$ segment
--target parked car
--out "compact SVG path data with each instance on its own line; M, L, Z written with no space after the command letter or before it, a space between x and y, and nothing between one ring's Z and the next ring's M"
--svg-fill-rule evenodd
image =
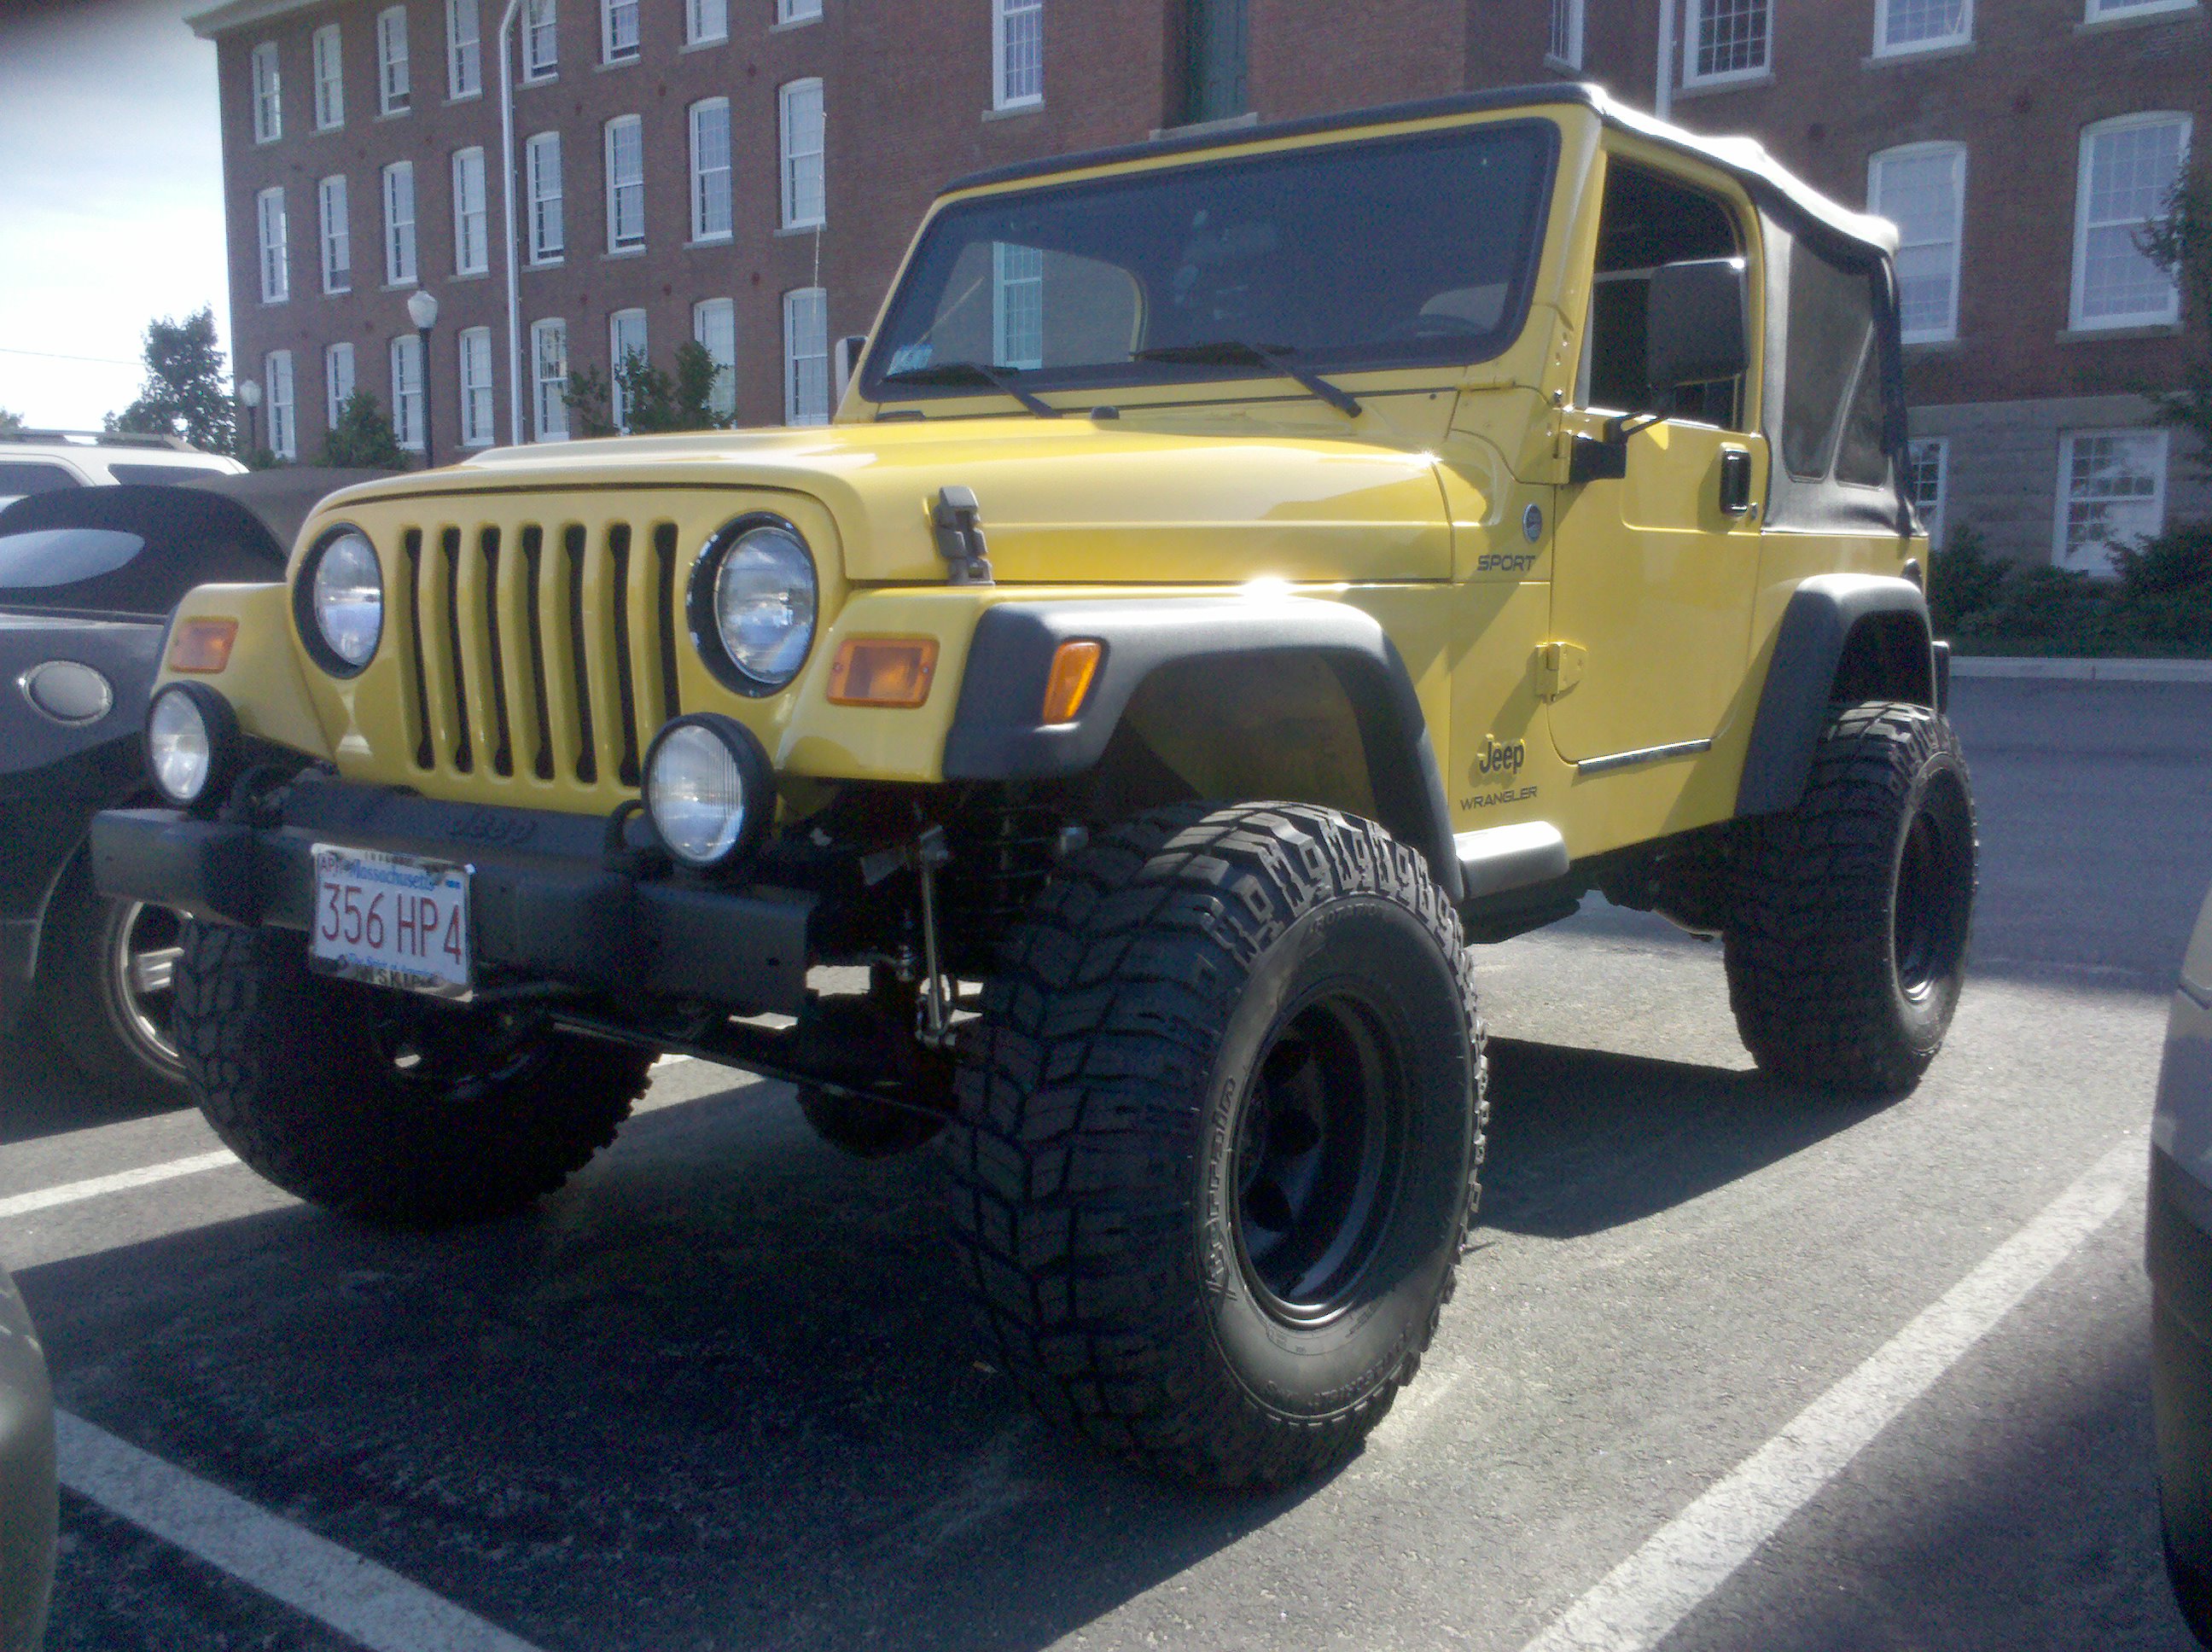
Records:
M2161 1504L2169 1573L2185 1616L2200 1641L2212 1648L2212 898L2208 898L2192 938L2172 1007L2154 1128L2146 1257L2153 1290L2153 1379Z
M311 506L328 490L370 473L301 469L193 478L177 487L129 483L50 490L0 509L0 1031L32 1005L61 1051L83 1071L106 1080L181 1078L167 1009L177 938L177 918L158 905L106 900L94 889L83 846L88 823L101 809L144 795L143 714L171 611L186 590L212 581L264 581L283 567L285 547Z
M830 428L647 437L511 450L348 491L310 517L283 584L193 592L177 622L234 641L223 664L172 659L148 713L160 808L103 814L92 838L105 890L190 909L177 999L195 1095L227 1145L295 1195L368 1218L420 1225L509 1212L557 1186L613 1136L659 1052L679 1050L793 1079L817 1128L862 1153L945 1140L960 1267L990 1352L1045 1414L1157 1469L1208 1485L1281 1485L1342 1462L1413 1377L1466 1251L1487 1121L1483 1036L1468 948L1565 918L1591 890L1722 935L1735 1022L1761 1068L1789 1085L1867 1095L1910 1090L1941 1048L1960 990L1975 878L1973 808L1923 588L1928 548L1911 499L1892 227L1821 197L1746 142L1704 140L1564 83L1161 141L960 179L931 209ZM868 991L817 993L813 965L865 969Z
M176 437L51 429L21 429L0 433L0 507L21 496L93 485L175 485L195 479L244 473L246 468L234 459L199 450Z
M0 1652L40 1652L54 1564L58 1511L54 1424L51 1394L43 1354L21 1298L4 1270L0 1270Z

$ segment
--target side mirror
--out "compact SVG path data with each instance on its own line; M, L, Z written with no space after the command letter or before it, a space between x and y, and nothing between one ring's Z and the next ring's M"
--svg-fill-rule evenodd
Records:
M848 335L836 340L832 350L834 378L833 407L843 400L866 348L867 341L866 335Z
M1653 392L1662 393L1683 386L1732 379L1747 371L1750 362L1747 323L1747 265L1741 257L1677 262L1660 267L1650 279L1647 323L1647 380Z

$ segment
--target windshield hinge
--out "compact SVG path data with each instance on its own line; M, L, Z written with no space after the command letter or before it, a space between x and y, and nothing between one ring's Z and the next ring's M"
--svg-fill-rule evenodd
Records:
M980 520L980 507L972 489L957 485L940 488L933 514L938 551L949 566L949 582L955 585L991 585L994 580Z
M1581 680L1587 659L1587 651L1581 646L1564 641L1553 641L1538 645L1534 658L1536 692L1540 698L1555 698L1572 689Z

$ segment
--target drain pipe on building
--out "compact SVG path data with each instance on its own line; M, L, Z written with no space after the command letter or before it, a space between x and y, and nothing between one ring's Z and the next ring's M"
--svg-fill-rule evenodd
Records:
M507 343L509 361L510 441L518 446L526 440L523 426L518 313L519 305L514 195L515 161L514 139L513 80L509 55L510 37L523 0L507 0L496 33L500 61L500 81Z

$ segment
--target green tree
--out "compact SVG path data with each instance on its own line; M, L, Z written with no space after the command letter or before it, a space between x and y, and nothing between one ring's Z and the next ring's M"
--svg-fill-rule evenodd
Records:
M2162 422L2196 437L2197 465L2212 475L2212 159L2189 167L2177 178L2163 215L2148 227L2141 239L2143 252L2172 276L2180 289L2184 322L2191 332L2181 351L2182 387L2152 394Z
M325 437L319 463L324 466L336 468L373 468L397 471L407 468L408 458L399 446L392 423L376 398L367 391L356 390L343 404L337 424Z
M628 352L615 371L630 434L653 434L731 428L735 418L718 413L712 405L718 368L709 353L696 341L687 341L675 354L672 373L654 366L637 352ZM595 368L570 373L564 397L576 435L587 437L616 434L608 380Z
M147 375L138 397L118 414L108 414L104 424L111 431L180 436L196 446L210 452L230 452L237 448L237 434L225 372L225 355L217 344L212 310L205 307L180 322L168 317L149 323L143 349Z
M19 431L25 428L24 422L21 415L4 408L0 408L0 433L10 433Z

